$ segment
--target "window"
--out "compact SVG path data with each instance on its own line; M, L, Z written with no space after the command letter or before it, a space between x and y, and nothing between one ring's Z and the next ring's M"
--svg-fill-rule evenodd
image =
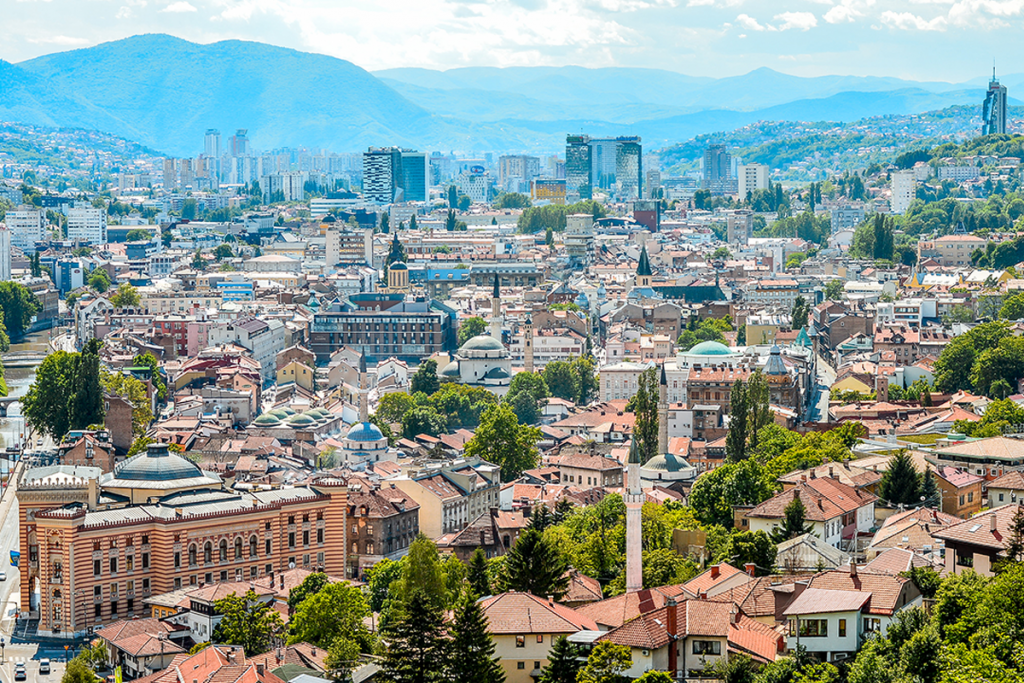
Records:
M134 570L134 555L126 555L126 570L130 572Z
M143 546L144 545L148 545L149 543L149 539L148 535L143 535L141 541Z
M255 534L249 538L249 552L250 558L256 558L257 554L258 543Z
M295 533L293 532L289 532L288 535L288 547L290 548L294 548L295 546Z
M180 552L175 552L173 555L173 565L175 569L179 569L181 565L181 556ZM147 558L148 560L148 555Z
M797 620L799 624L799 637L828 637L828 619L804 619L802 620Z
M965 553L958 550L956 554L956 561L957 565L965 567L973 567L973 554L969 553Z
M880 630L881 626L881 622L879 618L865 618L863 622L865 632L875 632Z
M116 574L117 572L118 560L115 556L109 559L109 569L111 574Z
M519 661L521 662L517 662L517 669L520 670L524 670L525 668L525 662Z
M317 544L323 544L324 542L324 530L322 529L317 529Z
M144 593L148 593L150 589L150 580L149 578L146 578L142 579L142 589Z
M181 585L181 578L179 577L174 579L174 589L176 590L180 590L182 586Z
M525 648L525 636L521 635L516 635L516 648Z
M721 645L720 641L716 641L694 640L692 650L694 655L721 655Z
M963 506L965 501L965 498L963 494L962 493L959 497L959 505Z
M972 502L973 502L973 492L969 492L968 494L968 498L967 499L969 503Z
M116 616L118 612L118 602L113 600L110 604L110 610L112 618Z
M304 530L303 533L303 544L304 546L308 546L310 541L310 533L308 530Z
M271 553L271 541L272 540L268 539L265 542L265 554L270 555Z
M998 497L999 502L1003 502L1004 500L1004 494L1002 493L1000 493Z
M94 576L101 576L101 560L97 559L93 561L93 572Z
M543 643L544 641L544 636L541 634L540 634L536 636L536 642L539 643Z
M102 598L102 588L99 586L95 586L94 589L94 600L101 600Z
M839 637L846 637L847 633L847 624L846 619L840 618L838 626L839 633Z
M204 579L204 583L209 584L213 583L213 575L211 572L207 572L205 575Z
M226 539L221 539L219 546L219 559L222 563L228 559L228 545Z
M212 563L212 543L208 541L204 545L204 563Z

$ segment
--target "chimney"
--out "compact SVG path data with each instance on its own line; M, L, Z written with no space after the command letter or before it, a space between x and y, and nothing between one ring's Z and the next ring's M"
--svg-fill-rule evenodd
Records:
M828 468L830 478L837 478L834 472L834 467L830 465Z
M738 620L739 612L738 607L734 604L730 611L730 622L732 625L736 625Z
M262 677L264 674L264 664L260 663L256 663L256 671L258 676Z
M282 573L282 575L280 577L280 586L283 590L285 582L285 578Z
M713 565L710 569L711 574L711 578L716 579L720 576L720 567L717 565Z
M701 600L707 600L707 592L705 589L704 591L700 591L698 598Z
M816 479L816 470L811 468L810 472L809 477L811 480Z
M803 474L805 475L801 475L801 479L800 477L801 482L806 483L807 481L807 475Z
M669 650L669 669L670 675L675 679L677 675L677 669L678 643L676 642L678 638L678 604L674 598L670 597L666 600L667 631L671 640Z
M857 577L857 564L855 559L851 558L849 565L849 572L851 577Z
M746 572L749 576L754 577L756 572L756 564L752 563L746 563L744 566Z
M990 531L995 532L997 528L997 523L996 516L994 512L989 514L990 522Z

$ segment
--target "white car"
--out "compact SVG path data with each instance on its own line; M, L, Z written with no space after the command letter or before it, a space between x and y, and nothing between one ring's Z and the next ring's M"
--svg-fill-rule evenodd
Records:
M0 581L6 581L7 576L5 571L0 570Z

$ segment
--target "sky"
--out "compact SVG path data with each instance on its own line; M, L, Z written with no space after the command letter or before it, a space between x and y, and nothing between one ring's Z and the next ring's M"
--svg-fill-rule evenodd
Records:
M369 0L0 0L4 22L0 58L13 62L144 33L167 33L202 44L227 39L252 40L345 59L371 71L395 67L449 68L469 66L623 66L660 68L697 76L719 77L742 74L763 66L804 77L832 74L889 76L917 80L960 82L987 77L994 59L1009 74L1024 57L1024 0Z

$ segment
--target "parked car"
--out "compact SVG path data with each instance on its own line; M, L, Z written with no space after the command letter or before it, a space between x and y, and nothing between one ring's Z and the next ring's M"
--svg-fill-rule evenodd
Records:
M40 660L39 667L39 674L50 674L50 660L45 658L44 658Z

